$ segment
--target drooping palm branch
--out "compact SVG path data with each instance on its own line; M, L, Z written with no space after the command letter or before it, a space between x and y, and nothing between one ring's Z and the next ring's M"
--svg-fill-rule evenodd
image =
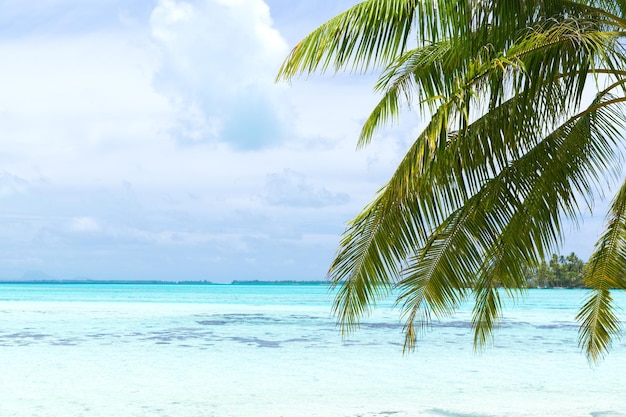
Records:
M375 89L383 96L363 126L358 146L367 146L380 126L398 119L403 108L415 108L430 118L391 178L372 203L349 224L328 275L338 290L333 309L345 331L351 331L376 302L395 288L406 324L405 348L412 349L420 329L427 325L432 315L440 317L452 314L461 302L472 294L475 300L473 318L476 348L487 344L502 312L501 295L514 296L525 290L524 268L535 264L562 242L562 219L580 220L584 207L593 207L593 199L619 169L626 114L626 53L622 45L626 34L626 1L581 0L527 1L370 0L359 4L322 25L294 48L279 71L279 80L317 71L350 69L360 71L378 68L383 70ZM581 321L580 344L591 362L601 357L620 330L610 295L611 288L626 289L626 191L620 191L614 201L606 230L593 255L586 282L593 292L577 318ZM597 90L592 100L585 99L591 89Z

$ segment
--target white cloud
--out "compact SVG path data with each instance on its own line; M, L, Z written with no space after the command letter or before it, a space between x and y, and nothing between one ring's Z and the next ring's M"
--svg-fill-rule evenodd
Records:
M4 171L0 173L0 198L7 197L17 194L25 192L29 186L28 181Z
M265 200L272 205L280 205L298 207L320 207L332 205L339 205L347 203L350 199L347 193L334 193L323 187L317 187L308 182L304 174L289 169L285 169L280 173L272 173L267 175Z
M97 220L91 217L79 217L71 219L70 224L70 230L74 232L83 233L93 233L101 231L101 227Z
M273 26L266 4L259 0L191 1L148 3L144 14L132 14L132 25L112 25L110 9L106 26L64 34L62 22L50 23L56 30L50 33L0 37L0 72L0 130L4 136L0 156L0 196L3 200L0 250L8 257L25 262L0 262L0 276L19 276L30 267L61 277L80 275L107 278L172 278L172 274L187 271L189 279L264 278L256 273L293 278L322 278L344 223L372 197L397 160L397 148L384 141L363 152L354 152L359 126L374 102L367 79L346 83L344 78L327 78L276 85L273 80L288 47ZM247 257L262 260L252 269L241 260ZM298 270L288 270L284 259L292 259ZM60 9L49 16L66 16ZM305 264L308 276L299 276Z
M285 109L280 99L280 87L272 83L280 62L287 53L287 45L277 30L273 29L268 6L261 0L200 0L193 2L169 0L161 0L152 13L150 21L152 34L162 54L161 66L155 77L156 88L168 97L178 111L178 123L174 131L181 143L192 143L221 140L229 143L238 148L256 149L281 140Z
M58 183L92 182L98 178L108 177L115 171L110 167L123 168L131 149L144 149L165 137L158 133L171 124L171 109L166 99L154 91L150 83L152 59L150 51L135 44L132 34L123 33L96 33L77 38L65 37L32 37L0 42L0 53L4 58L0 63L3 76L0 80L0 130L4 136L0 158L2 168L28 180L46 178ZM116 159L112 165L110 159Z

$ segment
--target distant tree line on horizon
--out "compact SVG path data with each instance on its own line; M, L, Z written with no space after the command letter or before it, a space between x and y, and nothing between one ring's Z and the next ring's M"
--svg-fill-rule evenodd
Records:
M574 252L567 256L553 254L548 263L544 260L538 266L526 268L525 274L528 288L581 288L585 286L583 280L583 271L586 265ZM103 280L81 279L54 279L32 280L4 280L0 279L0 283L10 284L119 284L146 285L150 284L169 285L224 285L205 280L199 281L170 281L148 280ZM229 285L329 285L328 280L233 280Z
M547 263L544 259L537 267L531 268L527 268L526 275L529 288L552 288L556 287L569 288L581 288L585 286L583 280L583 271L586 265L574 252L567 256L553 254L551 258Z
M547 263L544 259L537 267L527 268L525 273L528 285L528 288L584 288L583 273L586 263L579 258L573 251L567 256L553 254ZM309 280L305 281L293 280L276 280L272 281L260 280L233 280L230 285L328 285L328 280Z

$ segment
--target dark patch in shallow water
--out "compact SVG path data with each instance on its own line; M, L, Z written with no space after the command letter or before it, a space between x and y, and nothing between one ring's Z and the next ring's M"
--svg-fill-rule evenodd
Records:
M154 340L157 342L155 343L164 342L170 342L174 339L172 337L166 336L152 336L145 339L146 340Z
M365 328L382 329L400 329L404 327L404 325L403 324L383 323L363 323L362 322L361 327Z
M591 417L626 417L626 414L612 411L595 411L597 412L592 412L590 413Z
M294 314L287 316L292 319L305 320L315 320L326 319L324 318L319 316L303 315Z
M305 342L319 341L320 339L318 338L314 339L301 337L299 338L293 338L284 340L283 342L287 343L292 342Z
M200 320L202 321L197 321L198 324L206 326L216 326L223 325L227 324L227 322L223 320Z
M443 328L463 328L461 329L471 328L471 323L468 321L451 321L447 322L433 322L429 324L434 328L440 327Z
M47 334L34 333L28 332L17 332L19 333L15 333L3 335L0 336L0 339L25 339L40 340L51 336Z
M261 339L254 337L255 338L238 337L230 337L229 340L230 340L249 345L254 345L255 343L258 347L269 348L280 348L280 342Z
M145 334L141 334L141 340L161 342L168 342L166 343L177 341L182 342L190 340L215 340L213 332L190 328L175 328L171 329L152 332Z
M87 334L86 337L95 339L110 338L115 337L115 335L109 334L99 333L95 333L97 334ZM141 335L138 333L136 333L131 335L136 336Z
M76 341L64 339L63 340L59 340L50 342L50 345L57 346L75 346L78 344L74 342Z
M577 329L579 325L572 323L553 323L555 324L550 324L536 325L535 328L540 329L546 329L550 330L555 329Z

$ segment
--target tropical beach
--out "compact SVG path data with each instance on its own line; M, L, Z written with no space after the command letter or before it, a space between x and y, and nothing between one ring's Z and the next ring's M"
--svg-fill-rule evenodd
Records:
M622 0L154 0L85 2L64 0L52 2L5 2L0 4L0 132L0 417L301 417L626 417L623 395L626 343L623 338L626 279L626 42L626 3Z

